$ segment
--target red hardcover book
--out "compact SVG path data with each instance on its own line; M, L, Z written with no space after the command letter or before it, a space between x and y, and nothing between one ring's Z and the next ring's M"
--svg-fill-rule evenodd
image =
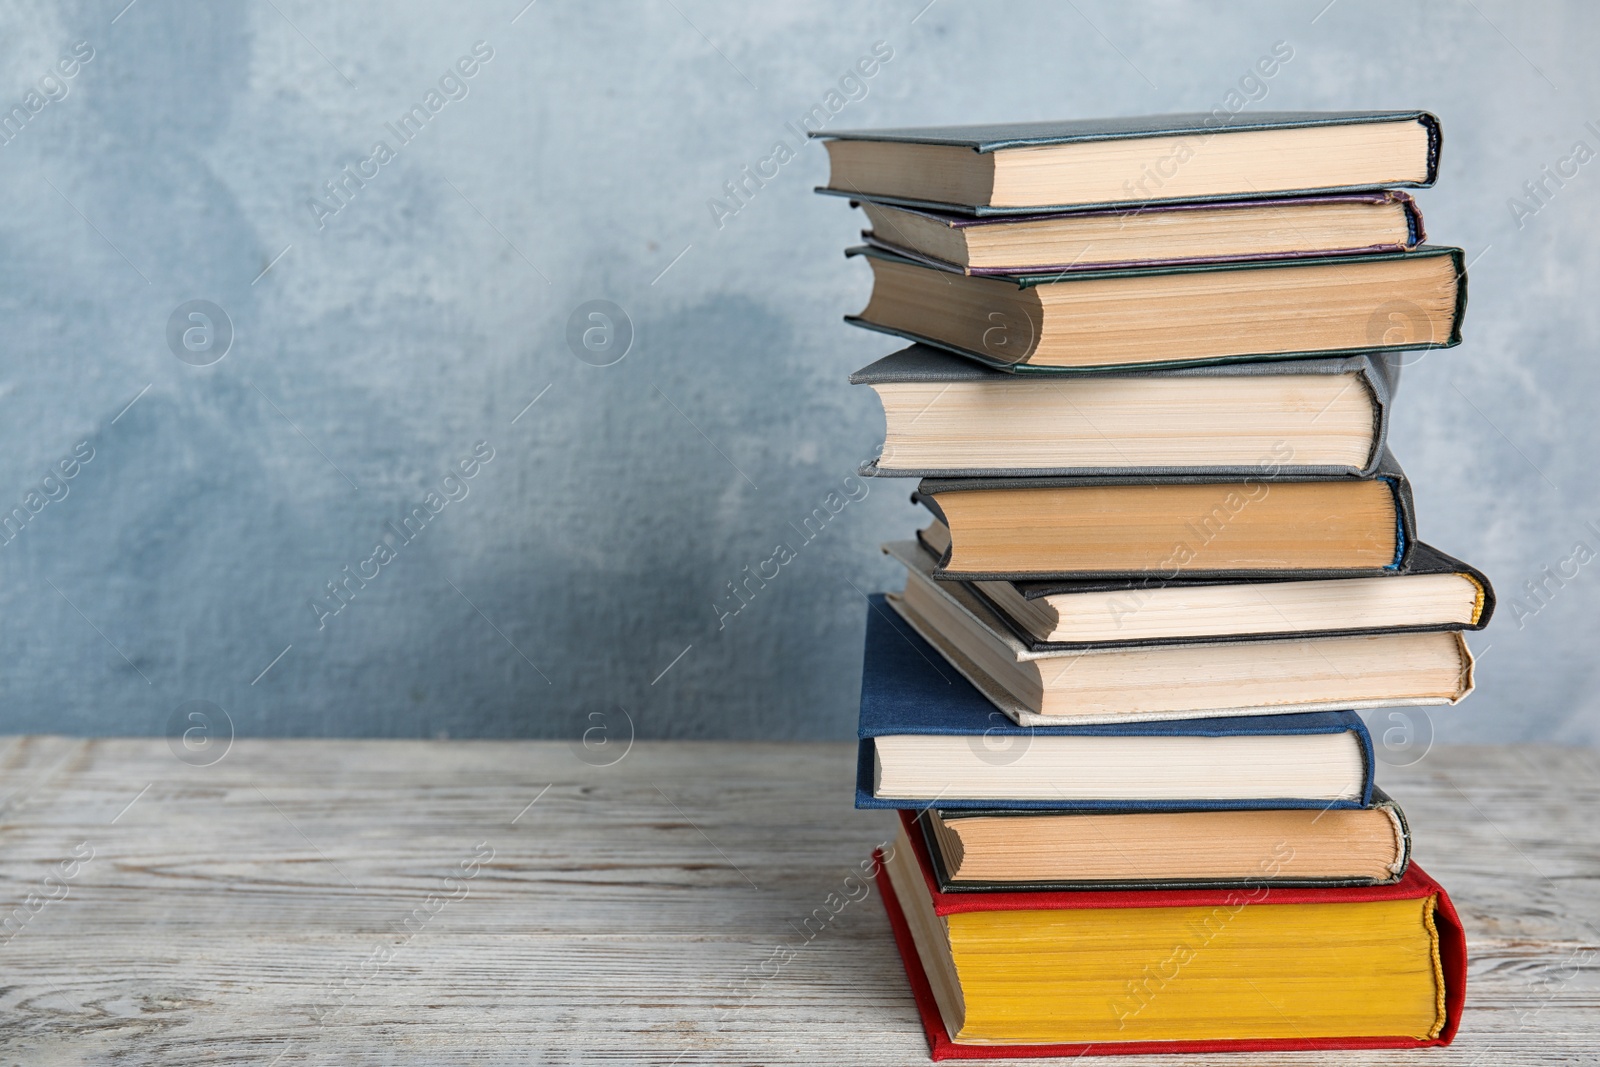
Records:
M1400 881L1389 885L1330 888L1272 888L1269 903L1258 906L1437 898L1432 920L1437 931L1440 968L1444 982L1445 1021L1436 1038L1396 1036L1105 1042L1070 1044L957 1044L949 1036L908 924L884 865L887 859L879 849L877 881L934 1060L1080 1056L1093 1055L1414 1048L1450 1044L1458 1028L1466 984L1466 948L1460 920L1443 888L1413 863ZM901 812L902 820L938 917L974 911L1189 907L1227 906L1233 902L1237 889L1113 891L940 893L920 833L911 824L910 813Z

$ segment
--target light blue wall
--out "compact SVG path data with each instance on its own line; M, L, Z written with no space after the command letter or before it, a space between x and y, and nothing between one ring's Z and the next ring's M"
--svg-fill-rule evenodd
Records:
M1434 717L1441 738L1596 741L1600 561L1585 566L1537 612L1518 589L1584 541L1597 550L1597 226L1600 162L1589 163L1539 206L1521 188L1581 142L1600 150L1599 10L1593 4L1431 3L1006 3L537 2L233 3L9 3L0 17L0 106L12 107L82 40L94 53L0 150L0 506L16 505L77 447L94 454L0 553L0 731L159 732L186 700L219 704L244 734L562 736L626 709L641 736L840 738L852 734L865 592L895 580L875 546L917 522L905 482L876 482L802 546L794 527L872 453L881 428L875 400L843 379L890 346L839 321L865 300L865 269L840 257L861 223L844 203L809 193L826 174L822 150L807 145L733 215L709 205L744 166L762 161L874 46L893 55L859 86L846 80L834 126L1086 116L1214 108L1280 40L1294 53L1251 108L1433 108L1447 133L1440 185L1419 195L1431 233L1474 259L1465 346L1429 355L1406 373L1393 440L1414 479L1424 536L1487 569L1502 590L1501 617L1472 644L1485 653L1477 696ZM494 456L341 613L321 620L309 604L482 441ZM579 361L566 343L569 315L589 300L613 300L632 321L632 350L607 368ZM219 363L192 367L168 349L168 317L195 298L222 306L236 335ZM491 52L407 145L387 129L479 43ZM798 556L721 630L713 603L781 541ZM323 184L370 158L380 139L396 152L336 212Z

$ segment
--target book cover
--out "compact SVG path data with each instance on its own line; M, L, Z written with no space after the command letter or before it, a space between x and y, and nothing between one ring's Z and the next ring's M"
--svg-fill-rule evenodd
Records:
M1099 269L1122 269L1143 266L1172 266L1369 254L1412 250L1426 241L1425 223L1413 198L1402 192L1392 190L1374 193L1320 196L1270 197L1245 201L1189 201L1021 215L976 217L894 204L898 209L927 217L956 229L1027 222L1056 218L1113 217L1200 210L1245 209L1315 203L1399 204L1405 215L1408 233L1404 244L1359 246L1304 252L1265 252L1237 255L1115 261L1087 261L1030 267L1026 273L1054 274ZM860 234L864 243L929 266L977 276L1005 276L1023 272L1002 267L963 267L905 247L869 229ZM852 199L852 207L862 201L891 203L883 197L858 195Z
M1445 890L1413 862L1401 880L1387 885L1332 888L1287 888L1270 890L1273 905L1435 898L1433 921L1437 934L1443 993L1444 1022L1437 1037L1376 1036L1372 1037L1121 1042L1117 1043L1027 1045L958 1044L950 1039L884 863L886 857L877 849L877 884L934 1060L1027 1058L1166 1053L1215 1054L1238 1052L1282 1052L1333 1049L1396 1049L1447 1045L1456 1037L1466 986L1466 946L1462 924ZM1014 892L946 894L933 882L926 851L918 834L909 837L939 917L970 911L1151 907L1234 906L1238 890L1206 889L1171 889L1132 891Z
M1465 574L1480 592L1475 617L1465 624L1429 624L1375 628L1351 628L1308 631L1274 631L1257 634L1149 638L1121 641L1052 642L1039 640L1010 618L976 582L951 582L987 606L995 620L1028 650L1035 652L1070 651L1186 644L1205 644L1300 637L1354 636L1396 632L1480 631L1487 626L1494 613L1496 598L1488 577L1478 569L1420 540L1415 546L1406 566L1392 575ZM1050 596L1068 596L1079 593L1124 592L1131 594L1159 588L1188 588L1208 586L1273 584L1301 580L1278 573L1225 579L1181 576L1173 578L1129 579L1037 580L1010 583L1028 601ZM885 545L884 552L906 563L905 553ZM931 549L918 538L918 545L924 554L932 555Z
M1274 195L1311 195L1324 192L1356 193L1394 187L1412 188L1429 187L1436 181L1442 136L1438 119L1427 111L1343 111L1313 112L1268 111L1230 116L1220 123L1214 113L1202 112L1126 117L903 128L811 131L813 139L880 141L963 147L984 155L1006 149L1075 143L1193 135L1204 137L1222 133L1415 120L1425 128L1428 141L1426 174L1423 180L1348 187L1277 190ZM1004 208L884 196L874 196L886 203L951 211L978 216L1038 213L1049 208ZM860 199L861 193L819 186L818 193ZM1250 199L1250 193L1203 198L1202 202ZM1111 205L1061 205L1065 208L1098 207Z
M1260 886L1272 888L1326 888L1388 884L1399 880L1409 867L1411 842L1409 825L1400 806L1380 788L1374 784L1370 808L1386 811L1393 821L1400 848L1400 857L1392 877L1387 879L1357 878L1297 878L1269 873L1243 880L1214 879L1200 880L1150 879L1079 879L1068 882L1026 881L985 882L974 880L955 882L937 845L929 809L914 811L900 808L899 815L909 837L917 836L927 857L933 884L943 893L1056 892L1250 888ZM937 809L947 822L966 817L999 816L1024 819L1044 815L1077 814L1108 814L1075 807L1048 809L1024 809L997 806L977 809Z
M1284 464L1282 470L1311 475L1350 475L1366 477L1375 473L1386 449L1391 403L1399 387L1403 356L1397 352L1375 351L1328 357L1134 369L1117 368L1094 373L1095 378L1220 378L1287 375L1355 375L1372 398L1377 413L1372 447L1362 468ZM936 347L918 343L899 350L851 374L850 384L867 385L913 382L951 382L1014 381L1016 376ZM877 459L863 463L858 472L864 476L937 478L992 477L1089 476L1131 473L1125 468L1104 467L956 470L909 468L880 472ZM1231 473L1249 477L1260 473L1259 465L1251 466L1173 467L1141 467L1135 472L1141 476Z
M1410 340L1403 336L1388 345L1368 344L1367 348L1396 350L1450 348L1460 344L1468 294L1464 250L1447 246L1424 245L1410 251L1355 255L1219 262L1180 266L1149 266L1069 272L991 275L987 281L1010 282L1019 289L1072 284L1103 279L1135 278L1171 274L1335 266L1389 259L1449 257L1455 281L1454 306L1448 334L1442 341ZM1009 363L981 350L964 347L909 330L868 321L857 314L847 314L843 320L852 325L946 350L1011 374L1062 375L1101 373L1113 366L1121 368L1203 366L1234 362L1246 362L1346 355L1355 349L1311 349L1264 353L1248 353L1108 365L1061 366L1035 365L1025 360ZM920 262L874 246L855 246L844 251L847 257L864 257L909 264L923 269L960 276L960 270L933 262Z
M912 495L911 501L922 505L942 522L946 521L937 499L941 492L1006 489L1095 487L1126 485L1184 485L1229 484L1241 482L1239 474L1207 473L1177 475L1131 474L1080 476L1030 476L1010 478L924 478ZM1407 565L1417 539L1414 501L1410 485L1393 453L1385 449L1371 477L1387 484L1393 493L1397 522L1395 554L1389 563L1378 569L1308 569L1280 570L1192 569L1181 572L1186 575L1225 579L1268 574L1299 578L1317 578L1400 573ZM1146 578L1157 571L1089 571L1066 573L951 572L946 567L952 552L947 550L941 555L934 577L943 579L978 580L1025 580ZM1290 470L1257 470L1248 479L1265 484L1344 480L1337 477L1318 476Z

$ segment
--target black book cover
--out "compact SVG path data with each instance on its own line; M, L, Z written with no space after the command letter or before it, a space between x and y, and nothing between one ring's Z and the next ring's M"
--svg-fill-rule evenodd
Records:
M1235 888L1341 887L1389 884L1398 881L1409 867L1411 852L1411 837L1408 823L1400 806L1380 788L1374 785L1369 807L1386 809L1394 819L1400 839L1400 860L1391 877L1386 879L1261 877L1242 880L1200 879L1043 880L994 882L971 879L957 881L951 876L927 810L920 812L915 819L931 861L932 871L942 893L1010 891L1041 892L1085 890L1127 890ZM1108 814L1102 811L1065 807L1056 810L1031 808L939 809L938 816L947 821L970 817L994 816L1023 818L1067 814Z
M1411 251L1269 260L1230 261L1172 266L1143 266L1038 274L994 275L971 279L956 269L910 259L877 247L859 245L845 250L846 257L861 257L911 265L934 276L949 275L965 283L1008 282L1021 289L1072 284L1103 279L1150 277L1165 274L1276 270L1360 264L1380 260L1448 257L1452 264L1455 284L1454 305L1448 336L1441 340L1412 339L1409 327L1393 344L1367 344L1363 348L1393 350L1448 348L1459 345L1468 296L1465 255L1462 249L1450 246L1422 245ZM1186 367L1350 354L1354 348L1292 350L1284 352L1233 354L1108 365L1092 364L1081 366L1034 365L1025 357L1012 362L995 358L994 354L954 344L910 330L879 324L853 314L843 317L851 325L950 351L998 370L1016 374L1056 375L1097 374L1112 369L1148 367Z
M1203 645L1375 635L1402 632L1480 631L1488 625L1497 604L1492 586L1483 572L1423 542L1418 542L1405 568L1384 577L1427 574L1465 574L1478 588L1482 597L1475 621L1465 624L1446 623L1405 626L1302 630L1279 630L1251 633L1096 641L1040 641L1015 620L976 582L948 580L950 585L961 587L989 608L991 613L1024 647L1033 652L1079 652L1174 645ZM1176 587L1271 584L1311 579L1275 573L1231 578L1189 577L1136 579L1124 578L1011 582L1024 599L1075 593L1125 592L1132 594L1143 590ZM911 542L884 544L883 551L911 568L917 562L903 554L900 548L911 548ZM919 532L916 546L925 561L938 558Z

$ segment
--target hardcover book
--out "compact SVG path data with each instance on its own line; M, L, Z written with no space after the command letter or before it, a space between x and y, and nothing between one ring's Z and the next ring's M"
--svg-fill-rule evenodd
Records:
M914 128L815 131L810 136L825 139L831 167L829 183L818 192L982 215L1177 201L1202 201L1429 186L1436 179L1441 138L1438 119L1423 111L1263 112L1247 115L1196 113L1117 118Z
M1385 447L1391 402L1400 380L1400 355L1380 352L1329 357L1075 375L1047 382L1002 372L934 347L918 344L896 352L852 374L849 381L873 388L885 409L886 434L881 456L860 468L864 476L935 477L996 477L1041 475L1259 473L1265 460L1295 473L1366 476L1375 472Z
M866 259L873 270L873 291L866 308L845 320L858 326L933 345L1015 373L1067 373L1133 366L1186 366L1228 361L1293 358L1368 350L1450 347L1459 344L1467 293L1464 257L1460 249L1425 245L1409 252L1313 258L977 277L940 269L868 245L846 252Z
M1351 711L1087 724L1037 729L1013 723L894 613L882 595L869 598L858 738L857 808L1077 808L1100 811L1366 807L1372 798L1372 743L1361 717Z
M1208 1053L1410 1048L1449 1044L1457 1031L1467 980L1463 927L1444 889L1415 864L1394 884L1333 888L1169 889L1138 891L943 893L938 887L922 839L902 829L890 853L878 852L878 884L935 1060L953 1058L1050 1057L1171 1052Z
M972 275L1035 273L1127 267L1288 258L1412 250L1426 239L1422 218L1411 196L1394 192L1205 203L1175 203L1033 215L982 218L859 200L872 228L861 235L867 243L928 264Z
M933 581L931 557L912 541L884 546L909 570L904 594L887 598L892 607L958 671L1001 711L1024 727L1406 706L1455 704L1472 690L1472 655L1458 631L1386 631L1346 636L1298 635L1273 638L1218 638L1040 650L1028 646L1008 629L1000 616L965 584Z
M1484 629L1492 616L1497 598L1484 572L1419 541L1403 571L1372 578L1299 579L1267 574L1247 579L1173 578L952 582L972 593L1030 652L1073 651L1299 635L1367 635L1381 633ZM920 530L915 554L905 542L884 547L886 552L905 563L908 556L922 572L938 555L930 544L940 538L937 529Z
M925 539L940 555L936 577L971 581L1069 578L1291 575L1303 578L1393 574L1405 570L1416 540L1413 495L1398 462L1386 450L1372 478L1319 477L1268 467L1249 477L1225 474L923 479L912 497L939 520Z
M1372 806L1360 809L1136 812L1107 813L1076 810L938 809L900 813L910 834L920 833L940 892L1036 891L1373 885L1397 882L1410 862L1410 832L1398 805L1375 786Z

